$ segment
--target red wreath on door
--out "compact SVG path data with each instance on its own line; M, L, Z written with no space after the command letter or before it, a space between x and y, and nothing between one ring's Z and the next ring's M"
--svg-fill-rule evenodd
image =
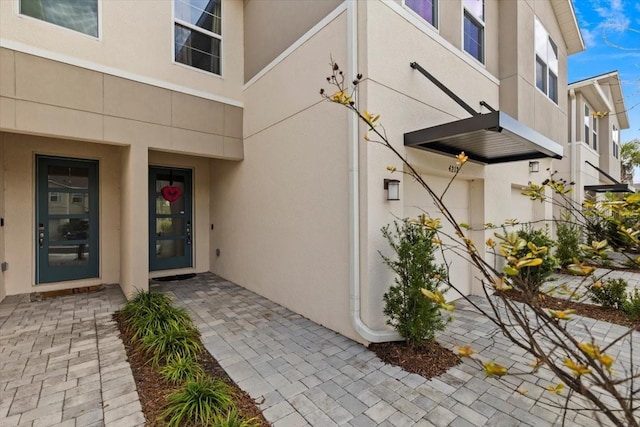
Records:
M162 188L161 193L164 199L172 203L178 200L182 195L182 191L179 187L173 186L173 180L172 171L170 171L170 181L169 185Z

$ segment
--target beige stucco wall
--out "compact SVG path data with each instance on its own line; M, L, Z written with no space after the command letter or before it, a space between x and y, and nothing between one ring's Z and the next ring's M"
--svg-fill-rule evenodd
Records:
M108 247L101 255L101 278L88 282L111 283L119 282L127 295L148 285L148 217L139 213L148 211L148 164L180 165L194 169L195 206L194 231L201 237L194 237L194 271L207 271L209 262L208 241L208 158L242 159L244 155L242 136L242 108L60 62L7 49L0 49L0 130L4 132L6 156L16 156L16 145L8 141L45 141L36 146L24 145L31 155L38 153L48 154L55 141L68 141L58 147L59 155L82 158L93 158L103 152L112 154L101 162L101 169L116 174L105 180L105 194L116 188L118 204L100 222L110 236L102 243ZM7 294L29 292L33 283L34 266L32 249L20 245L7 251L6 258L13 261L5 281ZM30 195L19 200L31 217L20 228L21 238L30 246L33 233L33 199ZM27 168L23 162L18 169L9 168L4 172L8 183L19 179L24 183L32 183L34 174L31 163ZM67 282L53 285L39 285L38 290L76 286ZM111 229L108 215L114 215L117 230ZM6 242L13 238L13 228L4 235Z
M66 56L86 63L91 67L105 67L159 81L240 101L242 83L243 55L238 53L243 50L243 21L242 16L243 2L239 0L225 1L222 8L223 18L223 78L189 67L173 63L173 40L172 1L153 2L153 7L146 1L126 1L107 0L99 2L100 15L99 20L100 34L97 38L18 14L18 1L0 1L0 39L45 52L49 55Z
M4 169L4 164L3 160L5 156L4 151L4 138L0 135L0 218L5 218L5 202ZM5 228L3 225L0 229L0 263L5 261ZM5 282L5 273L0 272L0 301L2 301L6 295Z
M244 80L248 81L286 49L326 16L344 0L300 0L296 1L284 0L244 0Z
M161 150L238 160L242 158L242 112L241 108L67 64L6 49L0 49L2 69L0 100L2 107L2 119L0 129L10 131L125 145L136 144Z
M211 160L211 222L214 226L211 236L211 268L213 272L242 285L349 337L360 339L351 327L349 319L348 191L347 138L347 112L321 101L318 91L329 71L327 64L330 55L343 64L346 58L346 17L343 13L245 91L244 131L245 157L240 164Z
M100 247L99 278L37 285L37 291L45 291L106 283L118 283L120 279L120 190L120 151L118 147L81 142L7 133L0 133L4 146L1 162L5 178L5 214L4 241L11 244L5 252L5 258L10 267L4 274L6 292L8 295L35 291L35 249L34 245L35 221L35 158L37 154L99 160L99 197Z
M567 63L566 47L550 1L524 1L501 2L499 10L500 36L501 42L499 46L500 58L499 74L500 82L500 109L515 118L549 138L561 144L566 140L567 100L565 95L567 91L566 71ZM559 72L558 79L558 105L552 101L535 86L535 68L534 21L536 16L541 21L558 47Z

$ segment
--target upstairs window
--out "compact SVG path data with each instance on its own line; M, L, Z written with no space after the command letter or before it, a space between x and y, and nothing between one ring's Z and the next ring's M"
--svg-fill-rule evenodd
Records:
M587 146L590 146L590 114L590 110L589 106L585 104L584 111L584 135L585 141L584 141Z
M222 38L221 27L222 23L221 12L221 0L174 0L174 49L175 61L199 69L221 76L221 48Z
M28 16L95 37L98 37L98 0L20 0L19 3L20 14Z
M463 40L464 50L480 62L484 63L484 0L464 0L463 12L464 42Z
M434 27L438 27L437 18L437 4L438 0L405 0L405 5L422 18Z
M558 50L557 46L553 41L540 21L536 17L535 22L535 61L536 87L548 96L553 102L558 103Z

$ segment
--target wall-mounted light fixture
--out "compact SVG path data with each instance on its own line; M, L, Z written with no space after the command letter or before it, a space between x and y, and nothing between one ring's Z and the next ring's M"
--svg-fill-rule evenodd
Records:
M530 161L529 164L529 172L531 173L535 173L539 172L539 162L537 161Z
M387 200L391 201L395 201L400 200L399 195L399 189L400 181L395 179L384 179L384 189L387 190Z

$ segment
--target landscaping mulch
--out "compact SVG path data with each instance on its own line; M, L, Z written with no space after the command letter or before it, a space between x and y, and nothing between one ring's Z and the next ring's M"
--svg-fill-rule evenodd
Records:
M389 364L400 367L409 372L417 374L426 378L430 378L438 376L444 373L450 368L457 365L461 362L460 358L451 351L442 347L436 342L428 343L419 347L413 347L409 346L404 342L388 342L384 343L371 343L368 348L372 351L383 361Z
M128 359L131 366L142 408L148 426L160 426L165 424L159 418L165 408L166 399L177 387L163 380L162 376L148 363L144 352L139 350L123 326L120 316L116 313L114 317L120 331L120 335L124 343ZM206 374L213 378L219 379L230 385L234 392L234 402L241 415L246 419L255 417L261 427L268 427L269 425L253 399L238 387L208 351L204 350L199 357L199 362Z
M640 331L640 321L632 321L622 311L611 308L605 308L599 305L577 302L562 298L553 297L545 294L540 294L539 299L539 304L545 308L555 310L564 310L571 309L575 310L575 314L593 319L616 324L635 329ZM509 298L515 301L522 302L527 302L522 293L516 290L510 290L503 293Z

